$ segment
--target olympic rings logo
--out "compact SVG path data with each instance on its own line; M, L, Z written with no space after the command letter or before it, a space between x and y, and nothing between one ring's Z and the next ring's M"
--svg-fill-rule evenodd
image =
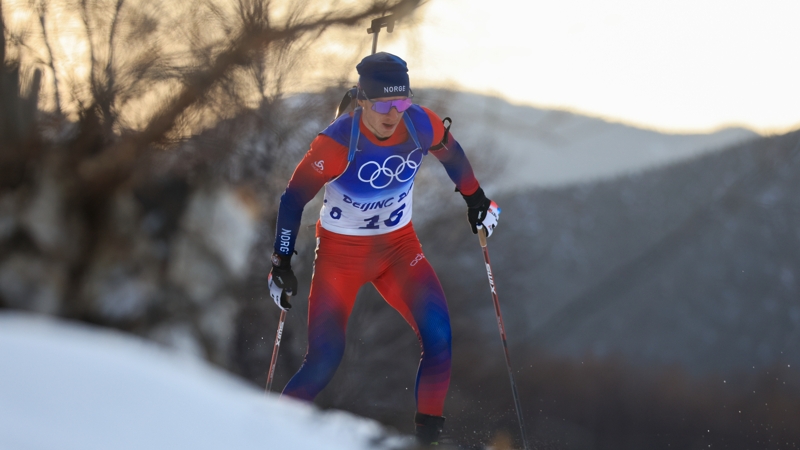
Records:
M374 189L382 189L388 187L395 179L399 182L405 182L411 180L415 175L421 163L421 159L417 161L412 160L412 155L419 150L417 149L409 154L406 159L399 155L394 155L387 157L381 165L374 161L370 161L364 164L359 168L358 177L362 182L369 183ZM400 161L393 170L391 167L395 159ZM368 176L364 176L365 168ZM373 169L370 173L368 168Z
M412 266L412 267L416 265L423 259L425 258L424 254L420 253L421 254L417 254L415 258L411 261L410 266Z

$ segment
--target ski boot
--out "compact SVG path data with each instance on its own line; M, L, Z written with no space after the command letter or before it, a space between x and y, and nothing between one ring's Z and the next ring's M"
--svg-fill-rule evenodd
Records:
M439 437L442 431L445 418L438 416L434 416L420 413L416 413L414 420L415 421L416 435L417 440L421 445L428 446L437 446L439 443Z

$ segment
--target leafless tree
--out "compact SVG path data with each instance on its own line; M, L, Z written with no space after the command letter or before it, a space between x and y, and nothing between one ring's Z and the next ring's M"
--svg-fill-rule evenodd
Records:
M201 161L206 167L217 168L230 158L241 130L267 130L272 140L265 153L274 153L303 122L303 116L293 116L284 106L287 87L297 79L306 79L310 61L328 39L346 37L357 30L362 34L370 19L385 13L410 14L419 7L420 0L375 0L353 4L349 2L242 0L234 2L207 0L196 2L145 2L130 0L7 0L1 4L3 80L0 114L2 144L0 198L13 198L13 211L26 211L48 182L57 187L62 244L46 249L22 233L0 237L0 263L17 250L29 252L32 240L38 256L64 265L63 315L87 319L84 280L115 232L109 215L117 194L145 187L155 175L164 174L165 160ZM27 116L30 137L20 139L21 122ZM198 136L211 138L204 146ZM9 22L9 11L14 11L14 23ZM276 160L272 154L264 164Z

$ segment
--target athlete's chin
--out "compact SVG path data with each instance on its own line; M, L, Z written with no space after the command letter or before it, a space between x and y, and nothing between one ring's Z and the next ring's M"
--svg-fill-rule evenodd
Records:
M392 135L397 128L398 124L387 124L383 123L379 125L380 137L383 137L381 138L389 137Z

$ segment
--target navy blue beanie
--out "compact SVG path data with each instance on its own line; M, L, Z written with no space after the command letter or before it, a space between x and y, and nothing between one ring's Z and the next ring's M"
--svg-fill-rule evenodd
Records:
M356 68L359 74L359 85L364 94L371 99L400 96L411 96L407 65L405 61L394 55L384 52L380 52L363 58Z

